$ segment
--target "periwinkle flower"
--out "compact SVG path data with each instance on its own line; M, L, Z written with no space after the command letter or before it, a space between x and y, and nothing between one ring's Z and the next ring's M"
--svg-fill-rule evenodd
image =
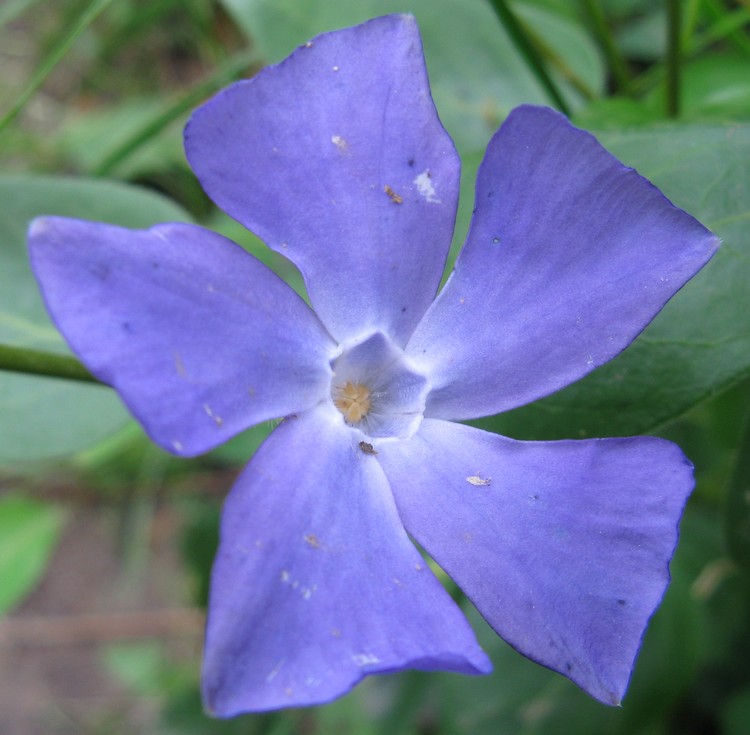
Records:
M297 265L304 276L312 309L272 272L234 243L194 225L169 224L142 231L55 217L36 220L30 231L31 258L51 315L77 355L98 378L114 387L156 444L178 454L195 456L257 422L284 417L240 476L225 505L209 610L203 677L206 706L219 716L330 701L370 674L411 668L485 674L491 666L462 613L406 534L411 534L457 583L496 631L522 654L568 677L600 701L616 704L623 696L646 623L664 594L682 506L693 486L692 467L675 444L651 437L523 443L457 422L518 407L575 381L622 351L715 251L717 239L635 172L619 163L590 136L547 108L522 107L512 112L491 141L478 175L475 210L468 238L449 281L436 297L455 222L460 162L431 101L417 27L411 16L390 16L314 39L282 62L228 88L195 112L185 132L187 155L204 188L220 207Z

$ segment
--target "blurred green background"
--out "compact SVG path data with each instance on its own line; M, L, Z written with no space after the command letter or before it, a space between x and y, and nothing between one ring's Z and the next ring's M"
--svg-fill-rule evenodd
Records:
M351 694L328 706L214 722L202 713L198 691L202 619L222 497L270 427L258 426L203 459L177 460L152 446L106 387L0 371L0 731L3 735L156 733L505 735L750 734L750 137L750 2L629 0L162 0L1 0L0 22L0 344L66 354L66 348L45 315L26 261L25 229L36 214L64 214L140 227L167 220L196 221L234 238L303 291L298 272L211 205L184 161L180 133L190 110L221 87L280 59L311 36L390 12L413 12L420 24L436 105L465 162L454 257L463 239L472 207L474 175L489 137L512 108L523 101L555 106L598 135L604 144L723 238L722 251L624 354L576 385L530 406L478 423L517 438L545 439L656 433L678 441L696 466L697 488L687 507L667 598L649 627L624 707L612 710L588 698L568 681L525 660L500 641L472 610L466 610L495 665L494 675L478 679L445 674L408 673L368 679Z

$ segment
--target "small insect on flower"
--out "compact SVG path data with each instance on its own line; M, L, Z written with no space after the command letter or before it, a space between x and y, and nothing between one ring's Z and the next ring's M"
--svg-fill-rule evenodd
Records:
M227 88L195 111L185 131L186 157L215 204L297 265L305 279L310 305L245 249L199 226L172 223L141 231L53 216L34 221L29 232L30 257L49 311L71 347L94 375L115 389L154 442L187 457L207 451L252 425L285 416L258 450L226 499L211 586L202 677L205 708L217 716L325 703L347 692L365 676L412 668L484 675L492 667L461 610L432 572L412 538L449 574L492 627L517 650L570 678L595 698L612 705L622 700L646 624L664 594L681 511L693 486L692 467L675 444L651 437L526 443L474 428L463 421L510 410L561 389L619 354L716 251L717 238L553 109L525 106L512 111L489 143L477 177L473 222L451 276L438 293L453 234L460 183L460 161L431 101L419 34L413 16L395 15L317 37L283 61ZM107 270L106 280L92 272L92 262Z

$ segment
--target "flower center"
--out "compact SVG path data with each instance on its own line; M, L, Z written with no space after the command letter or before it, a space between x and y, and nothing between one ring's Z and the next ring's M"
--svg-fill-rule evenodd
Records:
M331 363L333 374L331 386L331 401L348 425L373 438L405 438L411 436L421 423L427 389L427 382L424 376L415 371L405 357L402 350L391 342L384 334L377 332L347 348L345 345L340 354Z
M360 383L347 382L341 386L334 386L333 393L334 404L342 414L346 422L351 425L356 425L367 415L371 407L370 391L368 387Z

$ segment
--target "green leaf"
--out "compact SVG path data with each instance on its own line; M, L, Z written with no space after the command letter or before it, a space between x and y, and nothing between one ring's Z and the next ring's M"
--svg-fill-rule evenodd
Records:
M416 16L422 35L433 94L442 120L461 152L482 148L510 109L524 102L549 104L549 99L517 51L488 4L477 0L413 0L405 6L400 0L351 0L345 3L333 0L223 0L224 5L240 26L257 44L267 62L278 62L300 44L319 33L349 26L386 13L412 12ZM597 51L587 34L568 14L562 15L533 3L515 3L514 7L540 38L588 88L599 92L603 87L603 70ZM561 76L558 81L571 107L580 106L580 97Z
M185 212L161 196L132 187L105 181L79 180L60 177L0 176L0 201L4 202L0 214L0 343L68 354L69 350L49 320L29 265L25 241L29 221L38 215L47 214L87 218L137 228L147 227L160 221L188 220ZM100 386L0 372L0 463L28 461L61 456L90 446L121 427L127 421L127 415L114 393Z
M750 686L746 686L744 690L731 697L720 713L723 729L721 731L727 735L747 735L748 724L750 721Z
M619 131L626 127L648 125L661 121L663 115L662 90L658 108L646 105L642 102L620 97L611 97L594 100L591 104L577 112L572 121L577 125L589 129L604 130L611 129Z
M712 394L719 393L750 374L750 288L750 175L746 163L750 156L750 125L721 126L664 126L601 134L602 142L619 158L653 180L674 203L690 212L724 240L719 252L705 268L679 292L635 342L617 358L569 388L526 407L479 422L483 426L517 437L541 439L632 434L653 431Z
M59 538L64 518L62 513L55 507L20 497L6 496L0 500L0 578L3 582L0 586L0 616L4 615L24 599L40 579Z
M114 676L128 687L144 697L159 692L159 682L158 671L163 661L159 644L149 642L140 644L136 643L116 644L108 646L103 651L103 659L106 667Z

